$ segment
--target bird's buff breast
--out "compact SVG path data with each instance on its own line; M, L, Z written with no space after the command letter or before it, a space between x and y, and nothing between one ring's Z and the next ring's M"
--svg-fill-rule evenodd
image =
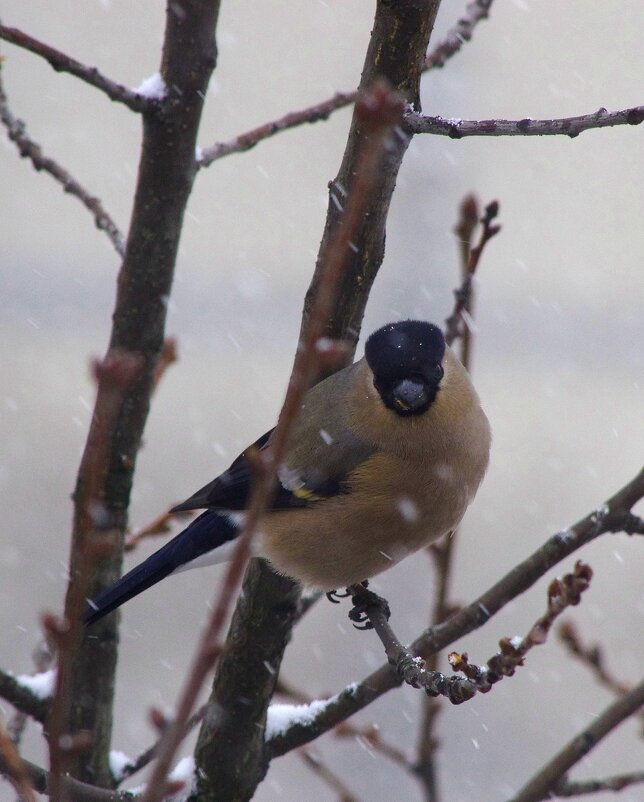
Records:
M326 590L344 587L375 576L457 526L476 488L467 486L457 464L441 462L429 466L420 461L412 471L393 460L374 456L351 476L351 493L315 502L309 508L270 513L263 519L258 539L259 552L279 571L315 588Z

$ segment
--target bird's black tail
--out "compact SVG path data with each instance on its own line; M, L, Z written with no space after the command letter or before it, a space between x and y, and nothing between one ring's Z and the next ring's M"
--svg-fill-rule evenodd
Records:
M214 511L206 511L192 522L186 529L100 594L93 600L89 600L83 616L84 624L91 625L132 598L181 568L189 568L188 564L234 539L239 533L239 526L225 513Z

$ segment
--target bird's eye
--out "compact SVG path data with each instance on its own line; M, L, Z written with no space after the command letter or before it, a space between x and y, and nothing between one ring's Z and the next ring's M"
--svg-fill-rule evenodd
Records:
M437 383L443 378L444 374L444 370L441 364L437 362L432 368L430 372L430 377L434 379Z

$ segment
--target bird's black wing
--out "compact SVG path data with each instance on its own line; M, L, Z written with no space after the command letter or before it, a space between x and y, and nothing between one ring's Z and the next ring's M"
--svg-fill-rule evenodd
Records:
M278 472L279 479L270 509L276 511L308 506L313 502L343 493L346 489L346 479L349 472L373 451L355 438L344 436L342 444L323 431L319 435L316 431L315 445L309 449L303 459L296 455L294 467L283 465ZM245 451L231 465L229 469L217 477L182 503L172 508L172 512L205 508L236 511L246 509L252 482L252 472ZM272 429L257 440L252 446L261 450L266 446L274 429ZM293 439L297 441L297 431Z
M252 476L250 466L245 451L238 456L227 470L199 490L185 501L172 508L171 512L208 508L232 510L242 510L246 508L252 480ZM261 449L265 447L274 429L271 429L256 441L251 448Z

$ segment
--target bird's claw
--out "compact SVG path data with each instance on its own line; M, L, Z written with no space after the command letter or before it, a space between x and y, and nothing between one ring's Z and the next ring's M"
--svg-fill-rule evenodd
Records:
M362 583L361 585L353 586L350 591L351 599L353 603L353 607L349 612L348 616L356 629L365 630L372 629L373 625L367 613L368 609L374 607L378 608L388 620L390 616L390 609L387 600L375 593L367 589L366 584Z
M350 594L348 590L341 592L337 590L331 590L325 594L327 598L330 602L335 604L339 604L341 599L348 597Z

